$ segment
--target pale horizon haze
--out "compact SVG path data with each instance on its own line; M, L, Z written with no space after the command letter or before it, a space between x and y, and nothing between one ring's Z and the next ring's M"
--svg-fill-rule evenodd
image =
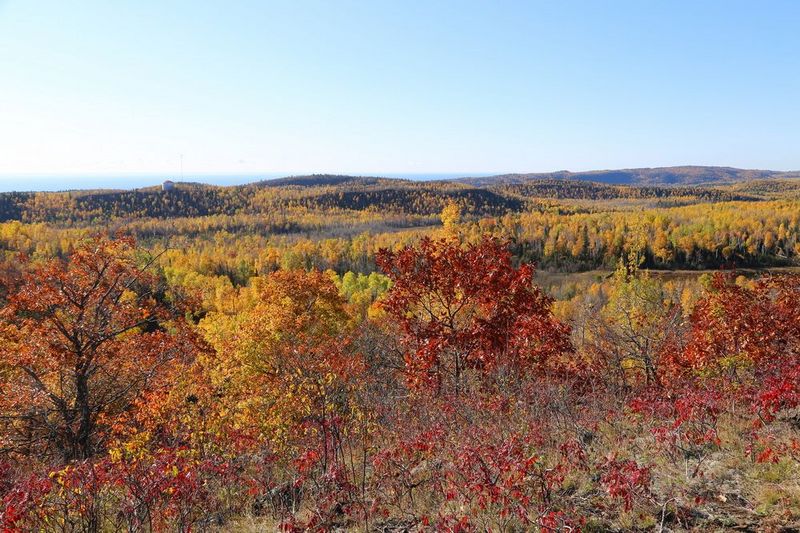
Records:
M91 177L166 176L183 176L272 176L305 173L373 174L478 174L690 165L712 165L781 170L800 170L800 3L791 1L559 2L391 2L305 1L287 2L89 1L76 2L0 0L0 189L22 182L28 189L94 186Z

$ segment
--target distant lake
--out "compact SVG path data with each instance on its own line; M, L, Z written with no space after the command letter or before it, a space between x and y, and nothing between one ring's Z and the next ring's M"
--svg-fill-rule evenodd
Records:
M279 178L294 175L306 175L306 173L287 174L283 173L265 173L261 174L208 174L186 175L182 178L166 174L124 175L92 175L88 176L66 175L0 175L0 192L17 191L56 191L86 189L131 189L159 185L165 180L180 182L196 182L224 186L245 184L263 180ZM430 180L486 176L495 174L462 172L464 173L387 173L353 174L360 176L377 176L425 181Z

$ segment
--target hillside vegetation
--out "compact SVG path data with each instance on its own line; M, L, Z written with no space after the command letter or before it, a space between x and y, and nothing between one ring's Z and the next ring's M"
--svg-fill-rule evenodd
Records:
M776 179L680 186L608 184L568 179L498 179L486 184L307 175L231 188L179 183L174 190L98 191L4 194L0 230L0 531L104 532L109 531L363 531L367 532L792 530L800 528L800 291L800 180Z
M101 190L46 193L0 193L0 221L49 222L87 224L123 218L167 218L217 215L264 214L300 206L312 210L374 210L396 214L435 215L451 200L461 204L467 213L475 215L499 215L509 212L521 212L536 206L538 199L612 200L617 199L656 199L666 206L727 201L756 201L798 189L794 181L786 180L800 174L710 167L674 167L663 169L644 169L577 173L521 174L443 181L415 181L385 178L323 175L288 177L241 186L220 187L198 184L179 184L172 191L163 191L158 187L126 191ZM751 180L744 186L739 182Z
M498 182L517 183L539 179L566 179L598 182L610 184L649 185L685 185L729 183L765 179L791 179L800 177L800 172L792 171L749 170L725 167L691 166L647 168L612 170L598 170L582 172L574 172L564 171L544 173L510 174L481 178L466 178L459 181L479 185L485 185Z

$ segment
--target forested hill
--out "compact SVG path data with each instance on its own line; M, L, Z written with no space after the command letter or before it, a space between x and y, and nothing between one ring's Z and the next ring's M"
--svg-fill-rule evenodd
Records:
M462 178L457 181L477 186L486 186L500 184L521 184L533 180L552 179L589 181L609 184L640 185L676 185L725 184L746 181L768 179L785 179L800 178L800 171L779 171L742 169L727 167L694 166L645 168L612 170L598 170L579 172L562 171L542 173L509 174L478 178Z
M339 212L362 211L401 215L435 215L451 201L459 204L465 214L476 216L493 216L529 210L548 200L648 200L662 206L739 200L754 201L787 195L796 197L800 189L800 180L780 179L791 174L766 171L740 171L733 169L706 169L710 174L718 173L722 182L747 177L761 177L761 180L702 185L631 185L603 183L612 173L595 173L535 175L512 175L454 180L416 181L402 179L332 175L297 176L259 182L247 185L222 187L195 183L178 183L173 190L163 191L160 186L131 190L98 190L51 192L20 192L0 194L0 221L42 222L76 224L135 218L167 218L217 215L272 214L298 209L317 212ZM635 181L649 171L650 181L667 180L678 173L678 169L645 169L640 171L613 171L623 180ZM683 180L701 179L700 167L684 167ZM597 181L587 181L589 176ZM662 174L668 170L674 174Z

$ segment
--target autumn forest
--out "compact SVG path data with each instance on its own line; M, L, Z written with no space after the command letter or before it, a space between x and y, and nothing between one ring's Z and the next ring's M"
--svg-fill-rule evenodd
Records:
M800 526L800 182L796 175L730 175L730 170L689 168L642 172L640 181L614 181L614 176L513 175L433 181L323 175L293 177L228 187L180 183L169 189L0 193L0 531L110 532L115 531L484 531L773 530Z

